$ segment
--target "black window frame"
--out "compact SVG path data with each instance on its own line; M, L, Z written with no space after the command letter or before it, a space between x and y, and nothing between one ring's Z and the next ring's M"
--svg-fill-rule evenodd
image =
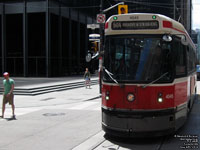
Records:
M173 44L172 49L174 49L175 57L174 61L175 59L174 65L175 65L174 69L175 77L176 78L186 77L187 75L187 58L186 49L187 47L181 43L181 38L180 38L176 36L174 36L173 39L172 46ZM177 66L178 60L180 60L181 62L180 52L182 49L182 55L183 53L182 58L183 60L182 61L183 65L181 66L182 65ZM177 69L181 69L179 70L183 69L184 66L184 72L177 72ZM177 46L178 44L178 48Z
M187 74L189 75L195 72L196 72L196 59L197 61L196 57L196 53L194 49L193 49L191 45L188 45L187 48Z

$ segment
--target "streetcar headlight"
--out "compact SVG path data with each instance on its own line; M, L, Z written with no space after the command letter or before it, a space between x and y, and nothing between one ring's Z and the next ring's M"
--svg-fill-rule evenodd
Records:
M159 103L162 103L163 102L163 98L161 97L159 97L158 100Z
M107 90L105 98L107 100L111 99L109 97L109 92Z
M130 102L134 101L135 97L134 94L130 93L127 95L127 100Z
M160 103L164 102L163 101L163 97L162 99L163 94L160 92L158 93L158 97L157 101Z
M106 96L105 99L108 100L109 100L109 96Z

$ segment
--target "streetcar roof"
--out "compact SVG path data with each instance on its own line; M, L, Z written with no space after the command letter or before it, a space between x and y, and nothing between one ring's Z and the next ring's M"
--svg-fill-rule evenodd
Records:
M171 22L173 26L173 28L180 30L178 31L183 33L187 32L182 24L166 16L160 14L146 13L130 13L128 14L114 15L108 18L107 22L122 21L137 21L144 20L142 21L151 20L160 21L159 23L161 23L161 21L167 21ZM135 32L139 31L138 29L137 31L133 31ZM126 31L129 32L131 31ZM155 32L154 30L153 32ZM156 18L153 18L154 17ZM116 18L118 19L115 19Z
M110 17L107 21L105 25L105 35L110 35L129 34L161 34L180 35L185 35L185 36L191 45L195 48L195 46L193 42L188 34L186 30L182 24L166 16L160 14L148 13L130 13L128 14L114 15ZM147 29L138 29L140 28L134 29L123 29L123 28L118 30L113 28L113 22L118 22L116 23L124 22L126 23L130 21L131 23L129 24L130 26L132 22L136 21L157 21L158 23L159 24L157 30L155 26L155 29L152 28L152 29L145 28Z

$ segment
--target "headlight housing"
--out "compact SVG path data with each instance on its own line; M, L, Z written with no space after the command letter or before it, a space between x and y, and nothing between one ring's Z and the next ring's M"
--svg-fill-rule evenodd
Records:
M163 96L162 98L163 94L162 93L158 93L158 96L157 101L160 103L164 102L163 101Z
M127 99L130 103L131 102L135 100L135 98L134 94L130 93L127 95Z

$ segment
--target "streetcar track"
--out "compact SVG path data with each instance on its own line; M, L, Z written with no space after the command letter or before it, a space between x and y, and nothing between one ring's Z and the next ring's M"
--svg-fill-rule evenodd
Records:
M104 135L105 140L103 141L99 144L95 146L92 150L95 150L95 148L102 148L106 150L117 150L122 148L134 150L142 150L146 144L146 146L150 146L149 149L150 150L162 150L163 147L166 141L166 140L170 138L170 135L159 137L153 138L125 138L110 136Z
M82 142L73 148L72 150L76 150L85 149L87 148L87 150L94 150L100 145L106 141L106 140L107 139L103 138L104 132L101 130L92 135Z
M162 146L164 145L165 141L167 138L165 138L169 136L166 136L162 137L162 138L161 142L156 149L157 150L161 150Z
M91 148L90 150L94 150L106 141L106 139L103 140Z

